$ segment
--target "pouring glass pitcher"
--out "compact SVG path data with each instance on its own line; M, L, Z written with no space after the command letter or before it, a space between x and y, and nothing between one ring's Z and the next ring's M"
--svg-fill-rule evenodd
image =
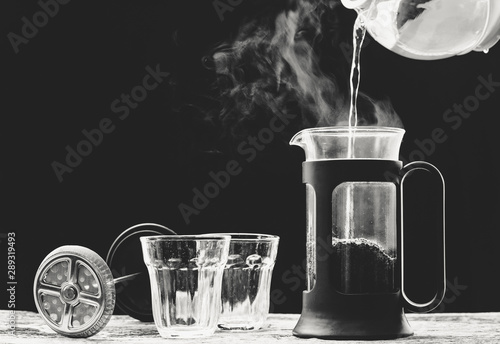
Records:
M374 39L386 48L403 56L424 60L431 60L444 58L467 53L473 50L487 52L500 38L500 1L496 0L341 0L344 6L357 11L367 30Z
M306 185L307 209L307 289L304 293L302 313L294 332L295 336L343 339L375 339L404 337L413 333L404 316L403 308L418 312L430 311L439 305L444 296L446 285L444 249L444 181L439 170L427 162L412 162L404 167L398 159L400 146L404 133L403 129L384 127L327 127L302 130L293 137L290 144L302 147L305 151L306 160L303 164L303 180ZM417 170L424 170L437 179L442 187L438 191L442 195L436 239L438 243L436 278L437 289L433 298L426 303L418 303L411 300L405 292L404 279L404 265L403 192L405 179Z

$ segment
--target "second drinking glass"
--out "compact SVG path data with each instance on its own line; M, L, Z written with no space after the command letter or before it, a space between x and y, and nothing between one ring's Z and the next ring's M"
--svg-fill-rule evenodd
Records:
M279 237L272 235L248 233L227 233L231 238L228 259L224 271L221 294L222 300L222 307L218 325L221 330L256 330L262 327L269 313L270 299L270 291L272 272L274 267L278 249Z

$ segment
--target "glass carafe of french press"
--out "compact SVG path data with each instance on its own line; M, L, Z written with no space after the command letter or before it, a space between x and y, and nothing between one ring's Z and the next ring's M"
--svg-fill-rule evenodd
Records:
M441 173L431 164L424 162L412 162L404 167L398 159L400 146L404 133L404 129L384 127L328 127L307 129L296 134L290 143L302 147L305 151L306 160L303 164L303 180L306 185L307 211L307 289L304 293L302 314L293 332L295 336L340 339L375 339L405 337L413 333L405 317L403 308L418 312L430 311L438 306L444 296L446 285L444 249L444 183ZM439 225L438 246L443 250L438 253L437 290L433 299L426 303L413 302L406 294L403 281L404 239L402 200L405 179L418 169L427 171L440 180L443 210Z

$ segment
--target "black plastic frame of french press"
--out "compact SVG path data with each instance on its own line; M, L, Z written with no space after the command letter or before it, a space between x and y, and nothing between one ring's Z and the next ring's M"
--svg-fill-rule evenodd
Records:
M295 336L307 338L312 337L327 339L383 339L403 337L413 334L404 314L401 302L401 293L399 289L393 293L367 294L344 294L336 290L331 274L333 270L331 265L332 259L319 259L316 255L316 278L314 286L311 290L303 292L303 306L301 316L293 332ZM391 182L399 186L402 162L394 160L370 159L336 159L331 160L307 161L303 163L303 182L314 187L316 220L315 229L316 244L332 242L332 193L337 186L345 182ZM400 195L397 191L398 216L397 220L398 242L400 237ZM400 282L400 263L398 259L395 280Z

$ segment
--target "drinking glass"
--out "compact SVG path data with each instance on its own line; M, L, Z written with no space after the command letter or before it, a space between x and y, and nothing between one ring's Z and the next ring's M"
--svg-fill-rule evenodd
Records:
M160 236L140 237L143 253L143 257L149 273L151 286L153 317L160 335L165 338L183 337L184 338L201 337L213 334L217 328L221 305L221 286L224 269L228 256L230 236L224 235L209 236L193 235L162 235Z
M269 312L271 279L278 248L279 236L251 233L228 233L231 237L228 259L224 269L221 294L222 302L221 314L218 324L219 328L225 330L256 330L262 327Z

